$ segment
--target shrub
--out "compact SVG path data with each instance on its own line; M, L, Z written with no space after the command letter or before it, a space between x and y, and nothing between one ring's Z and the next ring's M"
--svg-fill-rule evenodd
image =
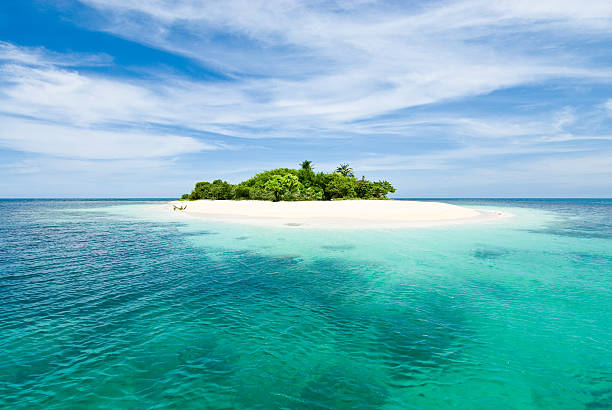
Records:
M197 182L191 194L184 194L181 199L195 200L200 199L242 199L284 201L329 200L336 199L367 199L384 198L390 192L395 192L395 188L387 181L372 182L364 179L356 180L352 169L347 164L343 164L333 173L313 173L311 161L304 161L299 170L285 168L281 168L265 171L257 174L253 177L236 185L218 179L212 182Z

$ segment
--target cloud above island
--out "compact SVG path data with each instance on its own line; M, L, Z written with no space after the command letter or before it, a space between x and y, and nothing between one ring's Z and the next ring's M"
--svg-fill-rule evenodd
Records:
M71 41L21 41L18 34L0 36L0 112L6 125L0 132L0 144L9 160L22 161L35 154L46 160L88 159L122 161L158 158L180 178L200 179L214 174L215 169L241 169L245 175L264 166L289 166L307 156L327 168L340 161L351 161L356 168L391 178L401 188L410 170L473 175L476 168L511 174L521 163L524 169L539 169L538 182L554 177L554 172L525 165L550 160L550 171L564 163L586 162L575 169L576 175L596 175L592 194L611 195L604 181L612 175L595 171L602 155L612 154L609 136L612 67L606 53L612 36L612 3L598 0L579 5L569 1L439 1L416 5L393 1L328 2L278 1L194 1L84 0L61 3L48 18L50 23L94 36L90 44L63 44ZM401 189L400 193L410 197L422 194ZM466 196L487 195L479 190ZM569 186L567 195L580 191ZM443 195L445 187L441 182L438 194Z

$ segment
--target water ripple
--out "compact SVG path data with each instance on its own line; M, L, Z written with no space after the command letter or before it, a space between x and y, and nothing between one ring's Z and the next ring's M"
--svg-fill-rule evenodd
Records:
M483 240L484 231L455 239L443 231L388 234L387 243L368 242L368 246L355 245L361 238L345 244L287 229L281 242L304 240L303 248L287 246L276 252L268 233L230 231L209 227L184 232L179 224L120 218L99 209L116 204L48 201L18 203L0 201L0 398L0 407L7 408L318 408L420 408L459 407L610 408L610 316L601 306L610 301L611 254L600 241L608 234L592 235L585 221L550 232L504 231L504 238L519 235L513 242L495 237ZM587 232L585 241L577 242L576 232ZM224 239L236 247L223 246Z

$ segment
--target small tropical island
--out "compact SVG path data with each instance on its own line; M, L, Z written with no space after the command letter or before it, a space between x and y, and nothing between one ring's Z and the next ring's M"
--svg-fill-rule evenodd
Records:
M340 164L333 173L314 172L312 161L303 161L299 169L279 168L262 172L247 180L234 185L220 179L209 182L198 182L190 194L183 194L181 200L254 200L278 202L283 201L323 201L349 199L388 199L387 194L395 192L395 188L387 180L382 180L374 182L367 180L363 176L360 180L355 177L353 170L348 164Z
M476 210L440 202L405 200L390 200L387 195L395 192L395 188L386 180L370 181L363 177L358 180L349 164L341 164L332 173L314 172L311 161L303 161L298 169L282 168L265 171L235 185L219 179L212 182L198 182L190 194L184 194L180 200L169 203L173 217L185 217L260 225L314 228L393 228L484 220L500 217L501 213Z

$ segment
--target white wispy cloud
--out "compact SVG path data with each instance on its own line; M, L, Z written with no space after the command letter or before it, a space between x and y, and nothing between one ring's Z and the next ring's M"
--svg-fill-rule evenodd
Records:
M519 2L445 2L423 9L400 9L369 2L359 4L340 2L327 5L289 0L273 1L149 1L83 0L108 16L101 28L137 41L186 55L237 77L230 82L203 82L164 75L153 81L105 78L63 67L76 59L72 56L63 59L39 49L23 49L4 43L0 50L7 62L0 72L5 82L3 112L87 126L93 124L145 124L178 125L202 131L248 138L272 137L331 136L345 132L348 122L372 117L405 108L487 93L503 88L555 78L568 77L595 81L609 78L612 73L608 68L592 67L564 52L535 57L533 50L510 47L503 50L477 39L505 30L516 33L562 24L568 27L598 27L612 12L606 2L595 2L578 7L568 2L549 2L534 4ZM211 40L217 32L239 36L239 46Z
M207 144L190 137L171 135L158 135L127 131L112 131L70 127L0 116L2 127L0 131L0 145L14 150L68 158L105 159L123 159L164 157L205 150L218 149L216 146Z
M262 69L261 75L281 76L285 73L302 73L306 75L350 72L351 68L384 66L387 73L408 69L418 72L418 67L443 66L447 60L464 56L466 61L477 61L484 67L500 58L510 60L520 66L521 60L514 57L533 56L533 51L551 51L550 41L568 36L592 36L594 28L609 34L612 7L607 0L595 0L578 4L572 1L546 0L537 2L517 1L449 1L430 3L416 8L412 2L403 7L401 3L365 2L347 7L345 2L307 2L295 0L246 1L241 0L208 1L196 0L162 1L80 0L106 14L108 20L99 27L134 40L181 53L231 72L252 74ZM507 41L503 52L496 52L495 40L506 39L505 35L530 34L546 30L549 40L543 49L535 42L518 46L516 41ZM236 36L236 42L218 43L213 36L220 32ZM280 52L278 47L289 46ZM244 48L246 42L252 47ZM175 35L179 29L182 35Z
M587 149L581 148L538 146L516 143L502 146L467 146L456 149L443 150L432 153L424 153L408 155L373 154L367 157L357 158L352 162L354 168L360 171L411 170L434 170L451 169L460 170L464 168L466 163L476 166L483 159L500 157L531 155L569 154L578 152L582 150L591 151Z
M610 68L592 66L574 55L535 48L518 48L509 44L503 49L482 39L489 37L504 38L503 33L517 34L546 29L553 38L566 35L557 28L561 25L582 35L589 28L599 28L612 14L612 7L606 2L590 2L579 7L567 1L523 2L460 1L436 3L425 8L408 8L376 2L346 3L303 2L295 0L263 1L199 1L81 0L107 16L98 28L147 44L185 55L216 68L235 79L223 82L200 82L184 78L162 76L154 81L114 80L60 67L66 62L48 56L43 64L40 49L22 49L6 44L0 50L15 64L5 66L2 73L9 85L5 90L5 112L63 119L82 125L96 123L154 123L189 127L197 130L249 138L300 136L322 131L327 136L345 131L347 122L368 118L406 108L487 93L504 88L556 78L569 78L604 81L612 74ZM236 36L237 42L213 40L218 33ZM20 65L31 60L42 66L36 67Z
M612 98L605 103L605 107L609 115L612 116Z
M106 54L55 53L40 47L24 47L0 41L0 111L3 115L0 144L9 149L57 157L85 160L142 160L226 148L223 138L320 138L405 139L404 150L409 151L412 138L439 143L436 152L382 154L369 157L360 153L348 154L362 170L458 169L465 161L508 155L562 154L594 149L593 142L606 143L609 133L580 129L583 113L568 105L511 113L491 112L483 108L466 113L435 109L437 104L456 103L512 87L527 87L562 80L583 84L609 84L612 70L588 47L567 46L568 42L583 44L611 39L612 1L595 0L579 3L564 0L504 1L467 0L415 3L371 1L226 0L222 1L175 0L79 0L99 13L87 22L88 27L187 57L220 75L223 80L207 80L144 68L148 76L116 76L90 67L115 64ZM612 113L612 99L604 105Z
M90 67L110 65L114 59L107 54L99 53L94 54L90 53L63 53L51 52L41 47L19 47L4 41L0 41L0 61L29 65L70 66Z
M156 132L146 123L150 121L175 126L180 118L167 118L163 107L172 103L162 104L163 94L143 86L99 76L83 74L73 67L81 65L91 65L97 58L80 59L78 54L61 55L38 48L22 48L3 42L0 46L0 109L2 124L0 131L0 146L15 150L69 158L119 159L161 157L224 148L222 143L207 143L193 137L168 133Z
M204 1L184 0L176 2L154 1L82 0L108 15L108 20L101 28L124 37L185 55L239 78L256 74L260 77L253 84L246 78L226 85L226 90L265 97L266 105L255 104L247 98L245 112L253 114L240 116L244 122L277 117L340 121L354 120L408 107L486 93L503 88L555 78L608 79L612 73L611 69L589 66L583 58L549 46L516 47L510 39L502 47L490 39L506 38L503 34L529 34L535 30L546 31L548 41L566 37L568 30L582 36L591 28L610 28L607 23L612 13L610 2L596 1L578 6L568 1L511 2L460 1L429 4L427 9L407 9L376 2L377 8L348 6L343 2L328 3L285 0L273 1ZM236 43L214 41L218 32L237 36ZM174 35L179 30L190 34Z
M55 65L53 60L27 59L27 51L21 50L19 59L9 60L13 52L4 55L6 63L0 67L0 80L5 84L0 93L3 113L80 126L115 124L148 127L152 124L187 127L198 131L231 135L244 138L316 136L320 134L327 136L340 135L355 126L348 123L404 108L493 90L501 86L520 83L521 70L531 79L530 69L516 66L513 73L501 64L484 68L462 65L443 67L427 76L407 74L402 81L385 80L390 84L376 91L377 85L369 84L367 76L335 75L302 81L291 81L283 79L263 79L228 82L199 82L183 78L166 76L153 80L114 79ZM450 78L462 68L474 75L474 81L444 82L443 77ZM500 136L512 133L511 129L500 130ZM573 75L587 75L577 69ZM27 65L18 63L26 59L31 62ZM380 78L384 78L384 69L380 70ZM384 120L378 126L384 127Z

